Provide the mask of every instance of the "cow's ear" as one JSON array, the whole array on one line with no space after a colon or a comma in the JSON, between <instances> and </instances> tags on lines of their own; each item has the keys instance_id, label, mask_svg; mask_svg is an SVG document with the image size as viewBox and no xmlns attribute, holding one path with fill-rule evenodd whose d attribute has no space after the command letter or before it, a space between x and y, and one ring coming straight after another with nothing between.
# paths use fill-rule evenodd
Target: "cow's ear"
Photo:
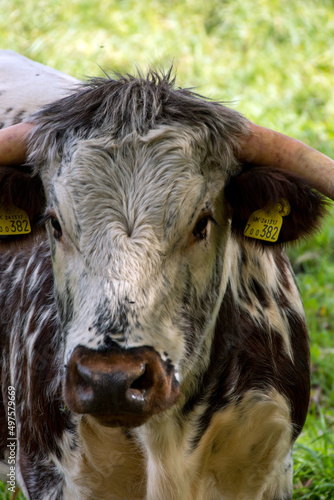
<instances>
[{"instance_id":1,"label":"cow's ear","mask_svg":"<svg viewBox=\"0 0 334 500\"><path fill-rule=\"evenodd\" d=\"M29 167L0 167L0 249L4 250L17 243L22 244L29 241L44 231L44 229L40 222L45 209L45 197L42 183L39 176L31 174Z\"/></svg>"},{"instance_id":2,"label":"cow's ear","mask_svg":"<svg viewBox=\"0 0 334 500\"><path fill-rule=\"evenodd\" d=\"M325 215L328 204L328 200L301 178L284 170L265 167L249 167L245 165L241 173L231 179L225 189L225 197L231 208L232 230L237 236L244 238L250 238L262 245L279 244L295 240L299 238L306 237L319 228L321 218Z\"/></svg>"}]
</instances>

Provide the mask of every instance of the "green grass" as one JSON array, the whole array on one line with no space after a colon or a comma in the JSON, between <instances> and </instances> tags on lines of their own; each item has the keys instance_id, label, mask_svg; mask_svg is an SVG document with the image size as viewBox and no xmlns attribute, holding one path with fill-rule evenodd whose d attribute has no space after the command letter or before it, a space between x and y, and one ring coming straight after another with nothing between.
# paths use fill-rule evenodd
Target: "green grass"
<instances>
[{"instance_id":1,"label":"green grass","mask_svg":"<svg viewBox=\"0 0 334 500\"><path fill-rule=\"evenodd\" d=\"M333 368L334 350L334 229L333 220L334 210L332 209L323 226L322 231L311 240L290 249L289 254L297 277L297 281L301 291L310 331L312 367L312 383L311 402L309 414L305 427L295 446L294 456L295 486L295 499L322 500L329 500L334 498L334 372Z\"/></svg>"},{"instance_id":2,"label":"green grass","mask_svg":"<svg viewBox=\"0 0 334 500\"><path fill-rule=\"evenodd\" d=\"M334 0L328 0L183 0L30 0L0 0L0 45L80 78L90 75L103 75L102 69L133 72L136 66L144 68L150 65L167 67L173 62L178 74L178 83L182 86L196 86L200 92L211 97L232 102L232 106L254 121L300 139L334 158L334 95L333 88L334 66ZM312 366L312 400L308 421L295 449L295 499L330 500L334 499L334 372L333 368L334 348L334 225L331 216L326 219L322 232L311 240L289 250L303 298L311 334ZM0 488L0 500L6 498Z\"/></svg>"},{"instance_id":3,"label":"green grass","mask_svg":"<svg viewBox=\"0 0 334 500\"><path fill-rule=\"evenodd\" d=\"M334 462L334 412L328 412L328 410L320 409L316 412L310 412L305 430L295 446L294 455L295 485L295 498L314 500L325 500L333 498L334 486L333 464Z\"/></svg>"},{"instance_id":4,"label":"green grass","mask_svg":"<svg viewBox=\"0 0 334 500\"><path fill-rule=\"evenodd\" d=\"M0 500L11 500L11 493L7 491L5 485L0 482ZM16 498L16 500L25 500L25 498L21 490ZM74 498L73 500L75 500Z\"/></svg>"}]
</instances>

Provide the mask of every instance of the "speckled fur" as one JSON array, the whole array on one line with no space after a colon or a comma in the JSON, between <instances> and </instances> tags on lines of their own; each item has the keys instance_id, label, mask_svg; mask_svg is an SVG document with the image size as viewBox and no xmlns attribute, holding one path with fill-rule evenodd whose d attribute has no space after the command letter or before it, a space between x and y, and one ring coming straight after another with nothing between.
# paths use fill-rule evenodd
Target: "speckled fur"
<instances>
[{"instance_id":1,"label":"speckled fur","mask_svg":"<svg viewBox=\"0 0 334 500\"><path fill-rule=\"evenodd\" d=\"M94 80L73 95L37 113L31 118L38 124L30 146L35 175L42 181L47 207L62 226L62 236L56 239L49 221L47 239L40 232L21 250L4 241L0 255L0 280L2 391L5 405L8 384L17 388L18 479L28 499L129 500L288 500L292 490L291 448L305 421L309 394L309 346L302 305L288 260L280 246L266 247L237 235L231 223L237 200L224 199L230 182L241 170L234 157L240 134L248 128L242 116L188 91L174 88L170 77L151 73L146 78L120 77L114 80ZM181 393L176 405L136 429L102 428L91 415L77 416L63 405L62 386L66 363L77 344L102 350L112 340L124 348L149 345L174 366ZM207 213L211 217L201 237L196 236L196 223ZM1 408L1 429L5 428L6 414ZM3 434L0 445L4 450L7 438Z\"/></svg>"}]
</instances>

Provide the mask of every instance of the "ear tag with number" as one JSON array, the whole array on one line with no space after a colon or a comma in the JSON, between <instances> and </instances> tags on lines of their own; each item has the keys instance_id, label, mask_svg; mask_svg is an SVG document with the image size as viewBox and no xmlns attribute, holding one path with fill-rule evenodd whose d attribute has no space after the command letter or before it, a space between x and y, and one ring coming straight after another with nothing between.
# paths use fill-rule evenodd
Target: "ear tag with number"
<instances>
[{"instance_id":1,"label":"ear tag with number","mask_svg":"<svg viewBox=\"0 0 334 500\"><path fill-rule=\"evenodd\" d=\"M277 242L283 222L283 217L290 213L290 203L285 199L281 199L277 205L273 207L261 209L256 211L251 214L244 230L244 235L248 237L262 240L270 242Z\"/></svg>"},{"instance_id":2,"label":"ear tag with number","mask_svg":"<svg viewBox=\"0 0 334 500\"><path fill-rule=\"evenodd\" d=\"M31 232L31 228L29 218L26 212L12 204L2 203L0 206L0 235L4 235L8 236L15 235L27 234Z\"/></svg>"}]
</instances>

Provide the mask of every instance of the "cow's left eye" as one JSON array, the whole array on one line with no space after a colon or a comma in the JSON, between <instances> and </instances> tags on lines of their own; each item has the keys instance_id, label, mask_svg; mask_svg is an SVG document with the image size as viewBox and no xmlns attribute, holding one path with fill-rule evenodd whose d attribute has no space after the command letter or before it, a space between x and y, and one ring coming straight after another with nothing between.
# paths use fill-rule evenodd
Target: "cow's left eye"
<instances>
[{"instance_id":1,"label":"cow's left eye","mask_svg":"<svg viewBox=\"0 0 334 500\"><path fill-rule=\"evenodd\" d=\"M206 238L207 236L207 232L209 221L213 218L209 215L203 217L197 222L193 231L193 235L198 239L202 240Z\"/></svg>"}]
</instances>

